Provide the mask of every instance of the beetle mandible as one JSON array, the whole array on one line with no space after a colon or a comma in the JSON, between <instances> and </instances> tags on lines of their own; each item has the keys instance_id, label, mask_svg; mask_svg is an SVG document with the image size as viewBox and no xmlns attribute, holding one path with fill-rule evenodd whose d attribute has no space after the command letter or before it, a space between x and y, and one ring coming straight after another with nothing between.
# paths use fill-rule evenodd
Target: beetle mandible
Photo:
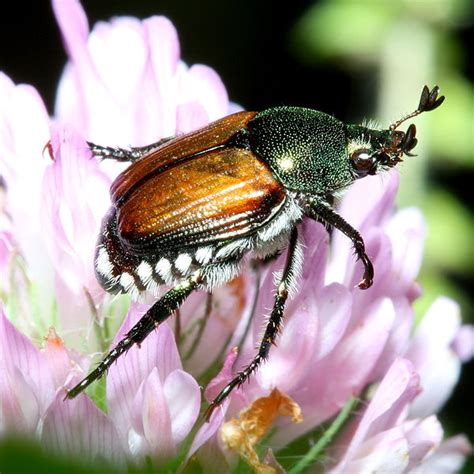
<instances>
[{"instance_id":1,"label":"beetle mandible","mask_svg":"<svg viewBox=\"0 0 474 474\"><path fill-rule=\"evenodd\" d=\"M347 125L331 116L315 110L296 107L277 107L258 112L239 112L218 120L199 130L177 137L169 137L147 146L127 149L101 146L88 142L91 152L98 157L132 163L111 185L112 206L103 221L96 252L95 267L99 282L108 292L137 294L160 284L172 285L171 289L152 305L138 322L87 377L68 392L67 398L74 398L107 370L113 362L135 344L139 344L177 309L196 288L211 291L217 286L228 282L238 274L245 254L252 252L261 258L272 257L287 248L286 262L276 291L274 304L258 350L253 360L226 385L208 408L207 418L235 387L242 384L268 355L281 327L285 303L301 269L302 263L298 224L305 218L315 219L342 232L352 241L357 258L363 263L364 272L358 288L367 289L373 284L374 270L359 232L348 224L332 207L334 196L356 180L393 167L417 145L416 130L412 123L405 133L396 129L406 120L439 107L444 100L437 85L431 90L425 85L416 110L381 131L358 125Z\"/></svg>"}]
</instances>

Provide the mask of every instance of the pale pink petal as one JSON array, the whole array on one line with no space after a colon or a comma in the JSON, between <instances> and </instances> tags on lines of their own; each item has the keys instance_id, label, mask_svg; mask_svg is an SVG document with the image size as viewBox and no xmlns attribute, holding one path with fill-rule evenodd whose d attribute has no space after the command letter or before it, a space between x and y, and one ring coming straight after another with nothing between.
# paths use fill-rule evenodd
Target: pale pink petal
<instances>
[{"instance_id":1,"label":"pale pink petal","mask_svg":"<svg viewBox=\"0 0 474 474\"><path fill-rule=\"evenodd\" d=\"M177 107L179 98L178 91L178 70L180 50L177 32L172 23L165 17L154 16L144 21L143 25L147 48L148 48L150 75L148 79L150 91L145 91L144 100L144 112L148 115L147 119L155 130L155 137L175 135L178 131L177 124Z\"/></svg>"},{"instance_id":2,"label":"pale pink petal","mask_svg":"<svg viewBox=\"0 0 474 474\"><path fill-rule=\"evenodd\" d=\"M139 453L141 455L151 455L158 459L167 459L173 456L176 452L176 448L172 436L172 422L169 409L163 388L163 384L155 367L144 381L136 395L133 405L133 418L135 421L133 427L138 434L142 436L146 442L146 448Z\"/></svg>"},{"instance_id":3,"label":"pale pink petal","mask_svg":"<svg viewBox=\"0 0 474 474\"><path fill-rule=\"evenodd\" d=\"M240 104L230 101L228 105L228 107L227 114L231 114L242 111L243 109L243 108Z\"/></svg>"},{"instance_id":4,"label":"pale pink petal","mask_svg":"<svg viewBox=\"0 0 474 474\"><path fill-rule=\"evenodd\" d=\"M276 387L283 392L288 392L298 383L306 368L314 352L317 340L318 323L316 305L311 299L300 300L300 307L285 324L284 330L277 339L276 347L271 350L271 356L266 363L262 365L255 377L261 387L267 392Z\"/></svg>"},{"instance_id":5,"label":"pale pink petal","mask_svg":"<svg viewBox=\"0 0 474 474\"><path fill-rule=\"evenodd\" d=\"M238 354L238 348L233 348L227 355L224 361L223 366L219 373L210 381L205 390L205 395L206 399L210 401L214 399L219 393L222 388L230 381L233 375L233 367L237 358Z\"/></svg>"},{"instance_id":6,"label":"pale pink petal","mask_svg":"<svg viewBox=\"0 0 474 474\"><path fill-rule=\"evenodd\" d=\"M201 403L201 397L199 385L191 375L181 370L176 370L166 377L163 389L170 414L172 426L172 436L175 446L182 442L191 430L199 414Z\"/></svg>"},{"instance_id":7,"label":"pale pink petal","mask_svg":"<svg viewBox=\"0 0 474 474\"><path fill-rule=\"evenodd\" d=\"M334 473L345 472L351 462L359 457L359 450L363 448L364 441L396 425L401 415L419 391L419 379L412 366L408 360L398 359L391 367L377 389L372 399L361 417L357 427L353 422L353 427L349 429L346 435L350 440L344 454L334 469ZM400 434L396 437L401 444L401 452L408 452L408 446L404 446L404 435L402 439ZM400 457L397 452L396 460ZM343 439L340 446L344 445Z\"/></svg>"},{"instance_id":8,"label":"pale pink petal","mask_svg":"<svg viewBox=\"0 0 474 474\"><path fill-rule=\"evenodd\" d=\"M179 444L184 440L191 430L197 418L200 408L200 390L196 381L188 374L181 370L176 370L169 375L163 384L158 371L155 367L139 389L133 402L132 414L135 437L129 435L127 440L132 441L131 449L134 454L148 454L160 460L168 459L176 454Z\"/></svg>"},{"instance_id":9,"label":"pale pink petal","mask_svg":"<svg viewBox=\"0 0 474 474\"><path fill-rule=\"evenodd\" d=\"M0 159L2 176L13 185L12 178L16 178L14 184L25 187L29 184L34 184L37 192L45 164L42 158L42 150L49 137L49 119L46 107L40 95L34 87L24 84L15 85L8 76L0 71L0 96L2 100L0 110L0 145L2 152ZM24 182L20 183L22 177ZM27 163L31 168L26 167Z\"/></svg>"},{"instance_id":10,"label":"pale pink petal","mask_svg":"<svg viewBox=\"0 0 474 474\"><path fill-rule=\"evenodd\" d=\"M318 344L314 354L319 358L323 358L334 349L337 349L337 345L343 336L348 325L351 315L352 295L344 286L334 283L325 287L317 296L319 325ZM309 317L315 317L314 314Z\"/></svg>"},{"instance_id":11,"label":"pale pink petal","mask_svg":"<svg viewBox=\"0 0 474 474\"><path fill-rule=\"evenodd\" d=\"M167 18L155 16L141 22L132 18L116 18L107 23L102 22L95 25L89 37L87 37L87 23L78 1L66 6L57 0L54 6L71 60L60 83L56 110L59 117L71 123L89 139L97 142L123 146L147 144L165 136L169 136L201 126L227 113L229 106L226 91L218 75L210 68L199 65L189 68L180 61L178 35L172 23Z\"/></svg>"},{"instance_id":12,"label":"pale pink petal","mask_svg":"<svg viewBox=\"0 0 474 474\"><path fill-rule=\"evenodd\" d=\"M181 62L177 70L176 78L178 86L178 91L176 113L176 129L177 133L185 133L198 128L228 113L228 107L227 94L222 82L217 73L207 66L199 65L189 67Z\"/></svg>"},{"instance_id":13,"label":"pale pink petal","mask_svg":"<svg viewBox=\"0 0 474 474\"><path fill-rule=\"evenodd\" d=\"M177 369L182 369L179 356L171 329L164 323L144 340L140 347L134 346L110 368L107 379L107 396L109 412L121 433L127 433L132 421L132 404L138 390L142 383L155 368L158 372L160 380L165 380L170 373ZM135 305L130 311L112 345L115 345L144 313L146 309L142 306Z\"/></svg>"},{"instance_id":14,"label":"pale pink petal","mask_svg":"<svg viewBox=\"0 0 474 474\"><path fill-rule=\"evenodd\" d=\"M55 16L62 34L66 51L73 61L67 65L58 87L57 92L55 111L57 116L65 123L71 124L79 131L88 135L88 109L90 105L87 100L83 84L90 78L89 82L93 83L96 77L86 47L89 27L86 15L78 0L67 1L59 0L53 0L52 5ZM77 64L82 64L81 69L73 66Z\"/></svg>"},{"instance_id":15,"label":"pale pink petal","mask_svg":"<svg viewBox=\"0 0 474 474\"><path fill-rule=\"evenodd\" d=\"M408 300L402 296L392 299L395 312L395 319L391 328L388 340L376 366L375 367L370 379L375 381L383 377L396 358L405 353L410 343L410 339L413 326L413 310Z\"/></svg>"},{"instance_id":16,"label":"pale pink petal","mask_svg":"<svg viewBox=\"0 0 474 474\"><path fill-rule=\"evenodd\" d=\"M191 358L185 358L185 369L195 376L201 375L224 351L240 342L247 327L252 310L256 288L255 277L249 272L245 272L227 285L213 290L212 295L212 306L211 313L207 319L204 331L201 336L200 341ZM208 295L201 292L191 295L180 310L182 331L187 334L185 343L180 345L181 353L186 355L194 342L198 332L197 321L202 319L206 313L206 307L208 303ZM195 329L190 331L191 326Z\"/></svg>"},{"instance_id":17,"label":"pale pink petal","mask_svg":"<svg viewBox=\"0 0 474 474\"><path fill-rule=\"evenodd\" d=\"M42 395L37 392L29 379L28 374L21 372L18 367L8 367L8 372L5 370L0 376L0 426L2 430L11 433L16 433L22 436L28 435L33 436L36 432L42 416L44 412L44 406L41 408L39 399ZM3 367L3 362L0 358Z\"/></svg>"},{"instance_id":18,"label":"pale pink petal","mask_svg":"<svg viewBox=\"0 0 474 474\"><path fill-rule=\"evenodd\" d=\"M254 314L250 322L250 329L247 336L243 342L238 348L239 352L238 360L236 366L238 370L250 361L255 355L256 347L260 342L265 327L268 320L268 317L274 304L276 283L275 275L281 274L281 270L284 264L285 258L285 253L276 259L276 261L269 265L261 271L261 281L257 303L255 307ZM291 306L294 301L290 299L286 309L286 315L292 312Z\"/></svg>"},{"instance_id":19,"label":"pale pink petal","mask_svg":"<svg viewBox=\"0 0 474 474\"><path fill-rule=\"evenodd\" d=\"M0 290L5 292L10 291L10 280L9 267L13 253L14 244L13 243L13 238L10 232L6 231L0 230ZM0 210L0 220L1 218L1 208ZM0 188L0 194L2 192Z\"/></svg>"},{"instance_id":20,"label":"pale pink petal","mask_svg":"<svg viewBox=\"0 0 474 474\"><path fill-rule=\"evenodd\" d=\"M474 356L474 326L470 325L463 325L459 330L456 335L451 345L452 349L463 363L469 362Z\"/></svg>"},{"instance_id":21,"label":"pale pink petal","mask_svg":"<svg viewBox=\"0 0 474 474\"><path fill-rule=\"evenodd\" d=\"M113 19L110 23L100 22L95 25L88 39L87 48L99 80L107 90L110 100L117 107L124 106L124 112L127 113L126 107L135 98L144 75L147 58L141 24L139 20L134 18L122 17ZM114 121L114 117L109 117Z\"/></svg>"},{"instance_id":22,"label":"pale pink petal","mask_svg":"<svg viewBox=\"0 0 474 474\"><path fill-rule=\"evenodd\" d=\"M63 122L70 123L88 138L96 141L116 145L119 138L121 145L129 145L137 128L130 125L135 123L135 107L131 107L136 101L144 68L146 54L140 23L137 19L125 18L117 19L111 24L102 22L97 24L89 37L87 20L79 2L75 1L70 2L54 1L53 6L71 61L66 68L58 88L56 107L56 114Z\"/></svg>"},{"instance_id":23,"label":"pale pink petal","mask_svg":"<svg viewBox=\"0 0 474 474\"><path fill-rule=\"evenodd\" d=\"M42 155L42 151L49 138L49 120L46 108L39 94L33 87L26 85L16 85L4 74L0 72L0 174L6 184L7 190L5 208L14 223L13 235L20 252L27 262L29 274L38 284L39 293L50 292L52 284L52 273L45 249L40 220L41 184L46 162ZM45 297L43 302L49 306L50 302Z\"/></svg>"},{"instance_id":24,"label":"pale pink petal","mask_svg":"<svg viewBox=\"0 0 474 474\"><path fill-rule=\"evenodd\" d=\"M66 2L62 0L52 0L52 5L55 16L63 36L65 48L69 54L74 55L74 51L79 45L87 40L89 29L87 17L79 1L77 0L71 0Z\"/></svg>"},{"instance_id":25,"label":"pale pink petal","mask_svg":"<svg viewBox=\"0 0 474 474\"><path fill-rule=\"evenodd\" d=\"M419 464L437 450L443 438L443 430L441 425L436 416L433 415L420 421L406 422L405 427L406 437L409 444L409 451L410 463L408 469L411 469Z\"/></svg>"},{"instance_id":26,"label":"pale pink petal","mask_svg":"<svg viewBox=\"0 0 474 474\"><path fill-rule=\"evenodd\" d=\"M398 185L398 173L392 170L390 173L380 176L367 177L354 183L344 195L339 211L344 218L361 233L363 238L367 238L367 232L374 226L380 225L390 215ZM347 264L353 259L353 251L351 242L346 236L336 230L333 235L332 248L333 252L326 281L330 282L334 281L343 282L345 278Z\"/></svg>"},{"instance_id":27,"label":"pale pink petal","mask_svg":"<svg viewBox=\"0 0 474 474\"><path fill-rule=\"evenodd\" d=\"M301 293L308 291L316 292L324 285L326 263L329 245L329 234L323 225L319 223L309 220L305 220L301 226L301 235L303 239L304 245L303 253L304 257L304 262L301 287Z\"/></svg>"},{"instance_id":28,"label":"pale pink petal","mask_svg":"<svg viewBox=\"0 0 474 474\"><path fill-rule=\"evenodd\" d=\"M265 456L263 462L275 470L275 474L286 474L287 471L283 468L283 467L277 460L271 448L269 448L265 454Z\"/></svg>"},{"instance_id":29,"label":"pale pink petal","mask_svg":"<svg viewBox=\"0 0 474 474\"><path fill-rule=\"evenodd\" d=\"M359 229L382 225L393 211L393 207L394 201L399 184L399 172L394 169L385 174L374 176L369 176L362 180L358 180L353 184L344 198L341 207L341 212L344 217L347 212L347 217L350 223Z\"/></svg>"},{"instance_id":30,"label":"pale pink petal","mask_svg":"<svg viewBox=\"0 0 474 474\"><path fill-rule=\"evenodd\" d=\"M382 473L387 474L404 473L409 464L409 447L402 427L395 427L386 431L379 433L362 443L352 457L339 464L329 471L329 474L361 473Z\"/></svg>"},{"instance_id":31,"label":"pale pink petal","mask_svg":"<svg viewBox=\"0 0 474 474\"><path fill-rule=\"evenodd\" d=\"M112 422L103 412L98 409L88 397L82 394L73 400L64 401L64 393L59 392L45 416L41 440L47 447L63 455L69 455L75 457L80 457L85 461L92 462L104 458L118 465L124 462L124 452L117 432Z\"/></svg>"},{"instance_id":32,"label":"pale pink petal","mask_svg":"<svg viewBox=\"0 0 474 474\"><path fill-rule=\"evenodd\" d=\"M210 418L209 422L203 424L194 438L185 460L189 460L192 455L205 443L215 436L218 430L224 421L225 416L230 403L230 399L235 397L240 389L237 389L218 407L214 410ZM206 399L210 401L214 399L225 385L232 379L233 373L232 369L237 357L237 350L233 348L227 355L224 361L223 367L219 373L208 385L205 391Z\"/></svg>"},{"instance_id":33,"label":"pale pink petal","mask_svg":"<svg viewBox=\"0 0 474 474\"><path fill-rule=\"evenodd\" d=\"M59 85L56 104L56 114L63 122L70 123L79 131L94 141L112 144L128 145L132 142L136 143L134 136L139 124L135 124L136 120L136 106L140 106L137 97L141 91L140 87L145 69L146 50L140 21L132 18L115 19L111 24L102 22L95 26L89 37L86 19L77 22L76 17L83 18L84 14L79 2L65 2L57 1L54 5L57 19L60 25L71 61L67 66Z\"/></svg>"},{"instance_id":34,"label":"pale pink petal","mask_svg":"<svg viewBox=\"0 0 474 474\"><path fill-rule=\"evenodd\" d=\"M423 256L424 243L426 231L423 217L421 213L418 209L411 208L401 210L391 219L386 228L386 233L390 236L392 247L392 262L390 276L386 284L388 293L395 295L405 294L412 285L419 272Z\"/></svg>"},{"instance_id":35,"label":"pale pink petal","mask_svg":"<svg viewBox=\"0 0 474 474\"><path fill-rule=\"evenodd\" d=\"M66 386L70 389L74 383L78 383L83 376L86 369L87 371L87 364L88 358L80 355L75 351L68 349L56 333L53 328L50 328L42 349L42 353L50 371L53 382L55 388L61 388Z\"/></svg>"},{"instance_id":36,"label":"pale pink petal","mask_svg":"<svg viewBox=\"0 0 474 474\"><path fill-rule=\"evenodd\" d=\"M442 443L440 447L419 466L411 471L414 474L427 474L431 473L442 474L456 474L460 471L467 457L472 454L472 447L467 438L463 435L458 435L447 439L447 440Z\"/></svg>"},{"instance_id":37,"label":"pale pink petal","mask_svg":"<svg viewBox=\"0 0 474 474\"><path fill-rule=\"evenodd\" d=\"M96 279L93 265L96 242L95 237L99 231L101 219L109 205L107 188L110 182L107 176L100 171L97 161L92 159L86 143L71 128L57 128L52 129L51 143L53 158L45 172L43 183L41 218L44 235L48 244L49 254L55 268L59 311L63 330L72 331L87 327L91 320L90 309L90 297L99 298L104 294Z\"/></svg>"},{"instance_id":38,"label":"pale pink petal","mask_svg":"<svg viewBox=\"0 0 474 474\"><path fill-rule=\"evenodd\" d=\"M192 103L197 103L202 107L206 121L187 124L194 129L218 118L225 114L228 103L228 98L226 90L218 74L212 68L202 65L193 65L181 79L180 90L180 100L181 104ZM191 129L179 126L178 130L186 131Z\"/></svg>"},{"instance_id":39,"label":"pale pink petal","mask_svg":"<svg viewBox=\"0 0 474 474\"><path fill-rule=\"evenodd\" d=\"M421 390L419 377L410 361L406 359L396 359L388 370L385 376L380 383L358 427L357 436L363 436L368 437L398 424L400 419L404 419L408 406Z\"/></svg>"},{"instance_id":40,"label":"pale pink petal","mask_svg":"<svg viewBox=\"0 0 474 474\"><path fill-rule=\"evenodd\" d=\"M366 318L337 344L337 348L321 360L317 360L307 367L308 372L291 394L292 398L301 406L304 419L302 423L297 424L291 423L285 424L285 429L275 434L275 442L282 445L293 439L336 414L351 396L359 393L368 382L368 378L384 347L394 320L394 311L390 300L382 300L367 308Z\"/></svg>"},{"instance_id":41,"label":"pale pink petal","mask_svg":"<svg viewBox=\"0 0 474 474\"><path fill-rule=\"evenodd\" d=\"M423 391L414 402L411 408L411 415L418 417L424 417L437 412L449 397L459 377L460 371L460 361L451 348L451 343L455 338L460 327L460 308L454 301L444 297L439 297L430 308L417 328L412 343L405 356L412 361L421 377L421 384Z\"/></svg>"},{"instance_id":42,"label":"pale pink petal","mask_svg":"<svg viewBox=\"0 0 474 474\"><path fill-rule=\"evenodd\" d=\"M196 129L209 122L207 113L203 106L197 101L178 104L176 113L177 121L177 134L185 133Z\"/></svg>"},{"instance_id":43,"label":"pale pink petal","mask_svg":"<svg viewBox=\"0 0 474 474\"><path fill-rule=\"evenodd\" d=\"M27 384L34 393L37 398L41 413L42 414L54 398L55 390L47 363L42 355L39 351L24 335L19 332L7 318L2 308L0 308L0 364L2 368L1 374L7 375L9 370L12 374L15 369L21 374Z\"/></svg>"}]
</instances>

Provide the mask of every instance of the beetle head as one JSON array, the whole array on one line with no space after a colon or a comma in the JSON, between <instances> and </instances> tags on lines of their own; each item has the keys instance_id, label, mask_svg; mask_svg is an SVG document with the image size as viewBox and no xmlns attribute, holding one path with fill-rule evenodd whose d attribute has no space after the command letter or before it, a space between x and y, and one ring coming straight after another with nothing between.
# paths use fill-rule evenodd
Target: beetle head
<instances>
[{"instance_id":1,"label":"beetle head","mask_svg":"<svg viewBox=\"0 0 474 474\"><path fill-rule=\"evenodd\" d=\"M411 152L417 144L415 124L411 124L405 132L396 130L403 122L424 112L433 110L441 105L444 100L444 96L438 97L439 89L437 85L430 91L427 86L424 86L418 107L415 111L390 125L387 130L373 130L360 126L348 126L349 150L349 157L354 177L359 178L369 175L373 175L382 170L391 168L402 161L403 155L414 156Z\"/></svg>"}]
</instances>

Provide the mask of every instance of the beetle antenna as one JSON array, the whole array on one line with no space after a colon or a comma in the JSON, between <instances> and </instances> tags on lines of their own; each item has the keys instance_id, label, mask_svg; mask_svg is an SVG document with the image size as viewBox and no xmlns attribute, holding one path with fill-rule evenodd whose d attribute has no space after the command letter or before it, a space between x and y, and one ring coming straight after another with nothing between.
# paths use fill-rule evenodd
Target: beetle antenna
<instances>
[{"instance_id":1,"label":"beetle antenna","mask_svg":"<svg viewBox=\"0 0 474 474\"><path fill-rule=\"evenodd\" d=\"M435 86L431 91L426 85L423 88L420 98L419 104L416 110L408 115L390 125L389 130L393 131L398 128L401 124L409 119L421 114L421 113L430 111L435 109L439 107L445 100L445 96L438 97L439 90L439 86Z\"/></svg>"}]
</instances>

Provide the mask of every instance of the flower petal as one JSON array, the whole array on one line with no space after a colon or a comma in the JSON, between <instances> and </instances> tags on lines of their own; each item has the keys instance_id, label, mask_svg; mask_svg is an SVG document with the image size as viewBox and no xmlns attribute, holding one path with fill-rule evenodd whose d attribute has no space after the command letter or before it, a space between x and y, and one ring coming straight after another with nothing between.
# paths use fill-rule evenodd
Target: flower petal
<instances>
[{"instance_id":1,"label":"flower petal","mask_svg":"<svg viewBox=\"0 0 474 474\"><path fill-rule=\"evenodd\" d=\"M178 131L177 121L179 96L178 92L179 82L179 76L178 72L180 48L177 32L174 26L167 18L154 16L144 21L143 24L150 63L149 67L151 73L148 79L150 89L149 94L145 97L148 103L143 105L148 116L148 120L156 130L155 137L175 135ZM153 99L150 101L150 94Z\"/></svg>"},{"instance_id":2,"label":"flower petal","mask_svg":"<svg viewBox=\"0 0 474 474\"><path fill-rule=\"evenodd\" d=\"M418 209L408 208L400 211L392 217L386 228L386 233L390 236L392 252L392 264L389 279L386 284L390 288L386 288L390 294L397 295L405 294L411 287L420 270L423 252L426 230L424 220L421 213Z\"/></svg>"},{"instance_id":3,"label":"flower petal","mask_svg":"<svg viewBox=\"0 0 474 474\"><path fill-rule=\"evenodd\" d=\"M285 429L277 433L274 439L279 445L287 443L308 430L335 415L351 396L359 393L368 382L370 374L384 347L394 320L394 310L390 300L383 300L372 304L366 311L366 318L345 335L334 350L322 359L318 359L308 366L308 372L291 394L297 403L301 406L304 420L300 425L285 425Z\"/></svg>"},{"instance_id":4,"label":"flower petal","mask_svg":"<svg viewBox=\"0 0 474 474\"><path fill-rule=\"evenodd\" d=\"M21 253L28 265L29 277L34 279L39 287L39 294L50 293L52 282L52 272L45 248L40 220L41 184L46 162L42 157L42 151L49 138L49 117L44 103L36 90L29 85L15 85L8 76L0 72L0 175L6 184L7 194L6 210L14 225L12 233ZM49 307L50 301L44 297L45 306Z\"/></svg>"},{"instance_id":5,"label":"flower petal","mask_svg":"<svg viewBox=\"0 0 474 474\"><path fill-rule=\"evenodd\" d=\"M228 104L228 98L226 90L219 75L210 67L202 65L194 65L189 68L185 75L181 75L180 90L180 97L181 105L194 104L198 105L202 111L202 116L192 121L186 119L180 106L179 113L178 131L186 132L197 128L204 125L209 122L215 120L225 114Z\"/></svg>"},{"instance_id":6,"label":"flower petal","mask_svg":"<svg viewBox=\"0 0 474 474\"><path fill-rule=\"evenodd\" d=\"M230 399L235 397L239 390L237 389L218 407L213 412L208 423L204 423L198 431L192 443L185 460L189 460L198 449L205 443L215 436L218 430L222 424L231 400ZM205 391L206 400L211 400L215 398L226 383L233 378L232 368L238 355L236 347L227 354L224 362L223 367L219 373L208 385Z\"/></svg>"},{"instance_id":7,"label":"flower petal","mask_svg":"<svg viewBox=\"0 0 474 474\"><path fill-rule=\"evenodd\" d=\"M461 318L459 306L453 301L444 297L439 297L432 305L422 320L417 329L411 345L405 356L412 361L420 375L423 391L414 402L411 408L411 415L419 417L424 417L437 412L449 397L459 377L460 371L460 361L451 348L451 344L459 330Z\"/></svg>"},{"instance_id":8,"label":"flower petal","mask_svg":"<svg viewBox=\"0 0 474 474\"><path fill-rule=\"evenodd\" d=\"M48 366L46 361L42 355L24 335L19 332L7 318L2 308L0 306L0 364L2 368L1 374L7 375L7 371L13 374L13 370L18 370L27 384L37 397L40 408L40 412L42 415L53 399L55 394L55 390Z\"/></svg>"},{"instance_id":9,"label":"flower petal","mask_svg":"<svg viewBox=\"0 0 474 474\"><path fill-rule=\"evenodd\" d=\"M358 473L384 473L388 474L405 472L409 464L409 447L402 427L398 426L378 434L363 442L352 458L347 460L343 465L339 464L328 472L331 474Z\"/></svg>"},{"instance_id":10,"label":"flower petal","mask_svg":"<svg viewBox=\"0 0 474 474\"><path fill-rule=\"evenodd\" d=\"M319 358L323 358L335 348L343 336L347 328L351 315L352 295L344 286L334 283L325 287L317 296L318 306L319 331L318 338L318 345L314 352Z\"/></svg>"},{"instance_id":11,"label":"flower petal","mask_svg":"<svg viewBox=\"0 0 474 474\"><path fill-rule=\"evenodd\" d=\"M339 213L366 238L367 232L372 228L379 226L391 212L399 180L397 172L393 170L382 178L379 176L367 177L354 183L345 194L340 206ZM352 259L352 244L346 236L339 232L334 232L332 246L333 251L326 281L330 282L334 281L343 282L346 274L347 263Z\"/></svg>"},{"instance_id":12,"label":"flower petal","mask_svg":"<svg viewBox=\"0 0 474 474\"><path fill-rule=\"evenodd\" d=\"M173 442L177 445L182 442L191 430L199 414L201 403L201 397L199 385L191 375L181 370L176 370L169 374L165 381L163 389L170 414L172 426L171 425Z\"/></svg>"},{"instance_id":13,"label":"flower petal","mask_svg":"<svg viewBox=\"0 0 474 474\"><path fill-rule=\"evenodd\" d=\"M0 374L0 427L2 432L15 433L21 436L33 436L36 432L40 423L41 417L44 412L44 407L41 407L38 398L45 394L40 394L35 391L27 374L23 374L17 367L9 367L8 372Z\"/></svg>"},{"instance_id":14,"label":"flower petal","mask_svg":"<svg viewBox=\"0 0 474 474\"><path fill-rule=\"evenodd\" d=\"M88 397L82 394L75 399L64 401L64 394L59 392L49 408L44 420L42 436L42 442L51 449L64 455L69 455L82 458L84 460L91 462L101 458L112 461L117 465L124 463L124 452L117 432L111 420L102 412L98 409Z\"/></svg>"},{"instance_id":15,"label":"flower petal","mask_svg":"<svg viewBox=\"0 0 474 474\"><path fill-rule=\"evenodd\" d=\"M172 440L171 418L168 404L163 390L163 386L158 372L155 367L144 381L136 395L133 405L134 417L139 423L134 423L134 427L137 432L144 437L146 444L142 444L142 451L134 454L146 455L150 455L159 460L163 460L171 458L176 452L176 446ZM147 449L143 449L144 445Z\"/></svg>"},{"instance_id":16,"label":"flower petal","mask_svg":"<svg viewBox=\"0 0 474 474\"><path fill-rule=\"evenodd\" d=\"M395 318L390 331L389 337L382 353L371 375L370 379L375 381L381 379L386 373L396 358L405 353L410 343L410 338L413 326L413 310L407 298L403 297L397 297L392 299L395 314Z\"/></svg>"},{"instance_id":17,"label":"flower petal","mask_svg":"<svg viewBox=\"0 0 474 474\"><path fill-rule=\"evenodd\" d=\"M87 370L87 362L88 358L82 357L73 350L67 349L60 337L56 334L55 329L51 327L46 337L42 352L45 360L48 365L55 388L70 387L74 383L78 383L83 375L83 371Z\"/></svg>"},{"instance_id":18,"label":"flower petal","mask_svg":"<svg viewBox=\"0 0 474 474\"><path fill-rule=\"evenodd\" d=\"M308 301L300 301L299 310L294 313L285 325L285 329L278 338L276 342L276 346L271 352L271 356L265 364L260 368L255 377L265 392L277 387L280 390L285 393L291 390L297 384L304 372L310 359L313 355L317 340L318 320L316 316L316 310L314 302Z\"/></svg>"},{"instance_id":19,"label":"flower petal","mask_svg":"<svg viewBox=\"0 0 474 474\"><path fill-rule=\"evenodd\" d=\"M110 179L100 171L97 161L90 159L90 152L85 142L70 128L52 128L51 142L54 158L44 173L41 216L43 232L48 243L49 254L55 268L57 287L57 295L62 330L74 333L79 328L87 327L90 322L90 298L99 298L104 294L96 280L93 264L96 243L92 236L98 235L101 219L109 205L107 189Z\"/></svg>"},{"instance_id":20,"label":"flower petal","mask_svg":"<svg viewBox=\"0 0 474 474\"><path fill-rule=\"evenodd\" d=\"M467 457L472 454L472 447L467 438L462 434L446 439L436 451L417 468L413 469L413 474L435 473L438 474L456 474L460 471Z\"/></svg>"},{"instance_id":21,"label":"flower petal","mask_svg":"<svg viewBox=\"0 0 474 474\"><path fill-rule=\"evenodd\" d=\"M364 441L396 425L401 413L406 409L408 405L419 392L419 378L413 369L412 365L408 360L398 359L393 364L380 384L373 397L360 419L358 424L353 423L344 436L350 439L344 454L340 459L338 465L334 468L333 473L346 472L352 462L362 456L366 450L363 446ZM408 445L403 434L394 431L395 440L402 453L408 453ZM404 458L408 463L408 457L399 455L397 450L395 458L396 464ZM344 440L341 440L341 446L345 446ZM388 448L385 440L384 445Z\"/></svg>"},{"instance_id":22,"label":"flower petal","mask_svg":"<svg viewBox=\"0 0 474 474\"><path fill-rule=\"evenodd\" d=\"M88 39L87 48L91 59L100 81L106 88L112 102L117 106L126 107L136 96L137 90L141 86L147 58L141 24L136 18L119 17L113 19L110 23L100 22L95 25Z\"/></svg>"},{"instance_id":23,"label":"flower petal","mask_svg":"<svg viewBox=\"0 0 474 474\"><path fill-rule=\"evenodd\" d=\"M451 345L452 349L463 363L469 362L474 356L474 325L463 325L459 330L456 335Z\"/></svg>"},{"instance_id":24,"label":"flower petal","mask_svg":"<svg viewBox=\"0 0 474 474\"><path fill-rule=\"evenodd\" d=\"M182 332L186 334L185 344L182 344L180 348L183 354L187 354L194 343L199 331L199 325L195 324L200 320L205 326L198 344L191 358L185 357L185 369L197 377L207 370L212 361L216 360L223 351L238 344L242 338L248 325L252 310L256 288L255 279L247 273L243 273L224 286L213 290L212 295L206 295L201 292L193 295L187 300L180 310ZM211 312L204 323L207 307L211 300ZM190 331L191 326L194 330Z\"/></svg>"},{"instance_id":25,"label":"flower petal","mask_svg":"<svg viewBox=\"0 0 474 474\"><path fill-rule=\"evenodd\" d=\"M165 322L147 337L139 347L136 345L130 349L125 357L121 357L110 369L107 379L107 397L109 411L119 431L126 435L131 425L133 401L142 383L151 373L155 368L158 372L160 380L165 380L170 373L177 369L182 368L180 359L171 329ZM145 312L146 306L135 304L131 309L120 330L115 337L113 345L117 344Z\"/></svg>"},{"instance_id":26,"label":"flower petal","mask_svg":"<svg viewBox=\"0 0 474 474\"><path fill-rule=\"evenodd\" d=\"M404 424L406 435L409 445L409 451L410 463L408 469L412 469L421 463L434 452L437 450L443 438L443 430L436 416L433 415L420 421L416 419L413 423L409 421Z\"/></svg>"},{"instance_id":27,"label":"flower petal","mask_svg":"<svg viewBox=\"0 0 474 474\"><path fill-rule=\"evenodd\" d=\"M302 275L301 292L308 291L304 285L311 286L313 292L317 292L324 285L325 271L326 263L329 245L329 236L327 231L321 223L316 222L309 220L302 222L302 236L304 243L304 256L303 261L305 262Z\"/></svg>"}]
</instances>

